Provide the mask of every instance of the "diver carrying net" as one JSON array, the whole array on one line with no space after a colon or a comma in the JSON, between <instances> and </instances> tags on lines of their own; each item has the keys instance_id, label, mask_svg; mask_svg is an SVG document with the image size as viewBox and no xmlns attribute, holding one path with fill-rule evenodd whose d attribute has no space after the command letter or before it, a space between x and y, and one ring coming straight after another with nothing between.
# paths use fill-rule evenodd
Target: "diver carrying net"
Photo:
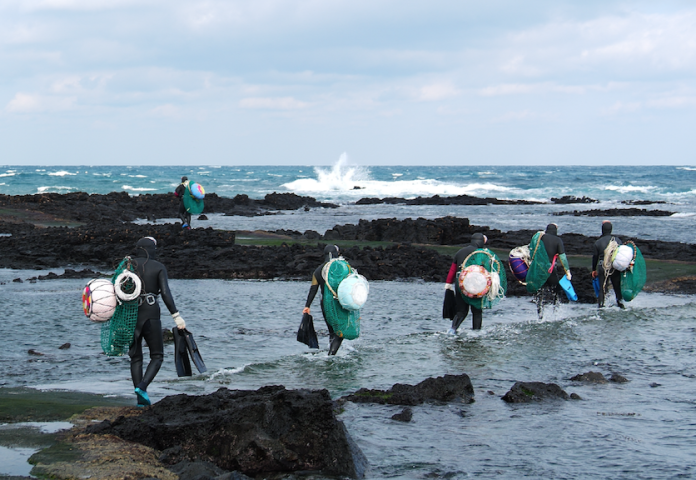
<instances>
[{"instance_id":1,"label":"diver carrying net","mask_svg":"<svg viewBox=\"0 0 696 480\"><path fill-rule=\"evenodd\" d=\"M548 257L548 255L542 239L544 232L538 231L532 238L529 245L530 257L529 269L526 276L526 288L529 293L535 293L540 290L548 279L550 275L549 271L552 264Z\"/></svg>"},{"instance_id":2,"label":"diver carrying net","mask_svg":"<svg viewBox=\"0 0 696 480\"><path fill-rule=\"evenodd\" d=\"M338 259L334 259L327 263L322 270L322 275L325 281L324 290L322 297L323 312L326 317L327 323L332 327L334 334L345 339L352 340L359 337L360 331L360 310L349 310L343 307L338 299L338 289L341 282L354 272L354 271L346 261L339 257Z\"/></svg>"},{"instance_id":3,"label":"diver carrying net","mask_svg":"<svg viewBox=\"0 0 696 480\"><path fill-rule=\"evenodd\" d=\"M507 288L507 279L505 270L502 263L494 252L486 248L480 248L468 255L461 266L461 270L458 276L459 280L456 284L456 288L468 304L479 309L490 309L495 305L505 296Z\"/></svg>"},{"instance_id":4,"label":"diver carrying net","mask_svg":"<svg viewBox=\"0 0 696 480\"><path fill-rule=\"evenodd\" d=\"M201 193L202 189L199 184L187 182L186 189L183 195L183 201L184 207L189 214L199 214L203 212L204 206L204 201ZM199 199L196 195L198 195Z\"/></svg>"},{"instance_id":5,"label":"diver carrying net","mask_svg":"<svg viewBox=\"0 0 696 480\"><path fill-rule=\"evenodd\" d=\"M138 316L138 297L140 286L139 282L135 282L132 278L137 278L129 256L125 257L117 267L111 280L115 285L117 292L121 292L118 303L110 320L102 324L101 335L101 346L104 353L108 356L121 356L127 353L133 341L134 332ZM120 298L124 293L128 299L135 296L133 300L125 301ZM120 281L120 285L116 285Z\"/></svg>"},{"instance_id":6,"label":"diver carrying net","mask_svg":"<svg viewBox=\"0 0 696 480\"><path fill-rule=\"evenodd\" d=\"M630 301L634 299L642 289L646 281L646 264L642 254L634 242L629 241L624 244L631 247L633 251L633 259L628 268L621 273L621 290L622 296L625 301Z\"/></svg>"}]
</instances>

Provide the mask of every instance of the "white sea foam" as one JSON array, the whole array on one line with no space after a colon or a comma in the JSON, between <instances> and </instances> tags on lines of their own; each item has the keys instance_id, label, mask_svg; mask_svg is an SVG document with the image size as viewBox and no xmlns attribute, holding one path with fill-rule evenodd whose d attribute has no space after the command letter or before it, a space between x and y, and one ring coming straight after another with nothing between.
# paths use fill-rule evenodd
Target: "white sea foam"
<instances>
[{"instance_id":1,"label":"white sea foam","mask_svg":"<svg viewBox=\"0 0 696 480\"><path fill-rule=\"evenodd\" d=\"M147 176L139 174L137 175L129 175L130 178L147 178Z\"/></svg>"},{"instance_id":2,"label":"white sea foam","mask_svg":"<svg viewBox=\"0 0 696 480\"><path fill-rule=\"evenodd\" d=\"M444 195L448 196L465 195L484 196L492 192L512 194L512 188L488 182L482 183L455 184L438 181L433 179L399 180L401 174L392 174L394 181L380 181L371 179L369 170L363 167L348 165L348 157L344 152L335 165L329 169L315 167L316 178L303 178L280 185L288 190L300 194L322 196L329 196L339 194L355 198L364 197L401 197L412 198L418 196Z\"/></svg>"},{"instance_id":3,"label":"white sea foam","mask_svg":"<svg viewBox=\"0 0 696 480\"><path fill-rule=\"evenodd\" d=\"M236 374L241 373L252 364L246 364L242 366L235 368L223 368L211 374L209 378L211 381L219 377L225 377Z\"/></svg>"},{"instance_id":4,"label":"white sea foam","mask_svg":"<svg viewBox=\"0 0 696 480\"><path fill-rule=\"evenodd\" d=\"M74 188L76 187L60 186L42 186L37 188L38 193L45 193L50 191L63 190L67 191L76 189Z\"/></svg>"},{"instance_id":5,"label":"white sea foam","mask_svg":"<svg viewBox=\"0 0 696 480\"><path fill-rule=\"evenodd\" d=\"M696 213L692 212L681 212L679 213L675 213L670 216L671 217L681 217L679 218L688 217L692 217L696 216Z\"/></svg>"},{"instance_id":6,"label":"white sea foam","mask_svg":"<svg viewBox=\"0 0 696 480\"><path fill-rule=\"evenodd\" d=\"M157 189L139 187L139 188L127 185L122 185L121 189L128 191L154 191Z\"/></svg>"},{"instance_id":7,"label":"white sea foam","mask_svg":"<svg viewBox=\"0 0 696 480\"><path fill-rule=\"evenodd\" d=\"M696 167L677 167L677 170L696 171Z\"/></svg>"},{"instance_id":8,"label":"white sea foam","mask_svg":"<svg viewBox=\"0 0 696 480\"><path fill-rule=\"evenodd\" d=\"M620 186L611 185L603 187L604 190L615 191L621 193L629 193L633 192L648 193L658 188L654 186Z\"/></svg>"},{"instance_id":9,"label":"white sea foam","mask_svg":"<svg viewBox=\"0 0 696 480\"><path fill-rule=\"evenodd\" d=\"M17 175L14 173L2 173L4 174L0 174L0 177L9 177Z\"/></svg>"},{"instance_id":10,"label":"white sea foam","mask_svg":"<svg viewBox=\"0 0 696 480\"><path fill-rule=\"evenodd\" d=\"M50 176L74 176L78 174L65 171L59 171L57 172L51 172L47 174Z\"/></svg>"}]
</instances>

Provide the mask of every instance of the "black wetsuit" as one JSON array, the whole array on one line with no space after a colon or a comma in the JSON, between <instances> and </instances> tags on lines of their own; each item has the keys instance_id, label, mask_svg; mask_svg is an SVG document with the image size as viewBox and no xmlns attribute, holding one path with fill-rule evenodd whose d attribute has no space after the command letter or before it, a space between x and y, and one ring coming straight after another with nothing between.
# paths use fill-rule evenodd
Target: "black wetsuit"
<instances>
[{"instance_id":1,"label":"black wetsuit","mask_svg":"<svg viewBox=\"0 0 696 480\"><path fill-rule=\"evenodd\" d=\"M322 275L322 268L333 258L338 258L338 248L334 245L327 245L324 250L325 258L324 262L315 269L312 278L312 284L307 299L305 307L309 309L318 291L321 290L322 294L322 300L320 304L323 316L329 332L330 345L329 348L329 355L335 355L342 343L343 338L335 335L332 327L327 321L323 303L323 296L325 281Z\"/></svg>"},{"instance_id":2,"label":"black wetsuit","mask_svg":"<svg viewBox=\"0 0 696 480\"><path fill-rule=\"evenodd\" d=\"M129 352L131 360L131 374L134 386L146 392L148 386L154 379L162 365L164 353L163 346L162 327L160 317L160 307L156 295L160 295L170 313L176 313L177 311L168 283L167 271L164 265L155 260L156 255L154 242L149 239L141 239L136 244L136 255L132 260L134 267L143 284L140 299L141 303L138 309L138 317L133 340ZM150 353L150 362L143 376L143 361L142 342L144 338Z\"/></svg>"},{"instance_id":3,"label":"black wetsuit","mask_svg":"<svg viewBox=\"0 0 696 480\"><path fill-rule=\"evenodd\" d=\"M553 262L555 256L558 255L553 270L544 285L556 291L560 278L566 273L562 263L567 263L563 241L557 236L557 226L554 224L549 224L541 239L548 255L549 261Z\"/></svg>"},{"instance_id":4,"label":"black wetsuit","mask_svg":"<svg viewBox=\"0 0 696 480\"><path fill-rule=\"evenodd\" d=\"M477 330L482 328L482 310L470 305L464 300L462 295L459 290L458 281L455 275L454 283L455 287L456 314L452 322L452 328L455 332L459 327L471 309L472 315L472 329ZM470 254L476 250L484 247L485 241L484 235L480 233L473 233L470 245L464 247L455 254L452 265L456 265L455 271L459 272L463 263Z\"/></svg>"},{"instance_id":5,"label":"black wetsuit","mask_svg":"<svg viewBox=\"0 0 696 480\"><path fill-rule=\"evenodd\" d=\"M179 185L178 185L174 193L178 197L180 201L178 213L183 225L191 226L191 214L187 211L183 200L185 192L186 193L188 181Z\"/></svg>"},{"instance_id":6,"label":"black wetsuit","mask_svg":"<svg viewBox=\"0 0 696 480\"><path fill-rule=\"evenodd\" d=\"M557 304L560 298L564 295L563 290L558 281L569 271L569 267L566 256L563 242L557 235L557 226L554 224L549 224L541 238L547 253L549 261L553 263L553 269L543 286L539 289L535 295L536 308L540 319L543 315L543 311L545 290L550 292L553 304ZM554 257L557 257L554 264Z\"/></svg>"},{"instance_id":7,"label":"black wetsuit","mask_svg":"<svg viewBox=\"0 0 696 480\"><path fill-rule=\"evenodd\" d=\"M609 221L602 224L602 236L597 240L593 246L592 271L596 271L600 282L600 287L598 297L598 303L599 307L603 307L605 303L605 291L607 284L606 273L603 266L604 253L612 238L620 245L622 244L621 238L611 235L613 226ZM618 306L622 307L621 278L621 271L614 270L609 277L616 296Z\"/></svg>"}]
</instances>

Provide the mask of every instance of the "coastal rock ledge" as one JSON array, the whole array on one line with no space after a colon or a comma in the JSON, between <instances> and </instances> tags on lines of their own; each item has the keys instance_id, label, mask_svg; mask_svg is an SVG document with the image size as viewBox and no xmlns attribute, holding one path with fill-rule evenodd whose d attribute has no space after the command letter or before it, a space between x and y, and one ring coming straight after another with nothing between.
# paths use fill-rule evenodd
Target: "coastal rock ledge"
<instances>
[{"instance_id":1,"label":"coastal rock ledge","mask_svg":"<svg viewBox=\"0 0 696 480\"><path fill-rule=\"evenodd\" d=\"M123 416L86 427L85 433L94 435L112 436L149 447L161 452L160 461L169 467L186 462L209 462L228 472L235 471L251 476L275 473L306 472L311 471L329 475L357 478L363 477L367 462L359 448L349 436L342 422L337 419L334 412L334 404L327 390L288 390L281 386L267 386L255 391L230 390L222 388L212 394L201 396L178 395L166 397L136 416Z\"/></svg>"}]
</instances>

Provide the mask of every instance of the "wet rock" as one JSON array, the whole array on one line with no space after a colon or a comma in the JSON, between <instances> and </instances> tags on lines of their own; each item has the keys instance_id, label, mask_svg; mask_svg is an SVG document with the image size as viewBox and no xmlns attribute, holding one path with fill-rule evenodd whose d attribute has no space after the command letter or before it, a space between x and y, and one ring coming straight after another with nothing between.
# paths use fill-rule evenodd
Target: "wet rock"
<instances>
[{"instance_id":1,"label":"wet rock","mask_svg":"<svg viewBox=\"0 0 696 480\"><path fill-rule=\"evenodd\" d=\"M675 212L656 210L650 210L634 208L615 208L613 209L607 209L579 210L581 211L575 210L571 212L555 212L551 215L560 216L581 216L604 217L613 217L628 216L632 217L639 216L672 216Z\"/></svg>"},{"instance_id":2,"label":"wet rock","mask_svg":"<svg viewBox=\"0 0 696 480\"><path fill-rule=\"evenodd\" d=\"M561 387L554 383L532 382L516 382L510 390L501 399L508 403L528 403L553 399L559 399L568 400L569 396Z\"/></svg>"},{"instance_id":3,"label":"wet rock","mask_svg":"<svg viewBox=\"0 0 696 480\"><path fill-rule=\"evenodd\" d=\"M428 401L449 402L457 400L472 404L474 400L474 391L469 377L465 374L459 375L447 375L435 378L429 378L414 386L405 384L395 384L388 390L382 390L362 388L352 394L342 397L340 401L350 401L356 403L371 403L414 406Z\"/></svg>"},{"instance_id":4,"label":"wet rock","mask_svg":"<svg viewBox=\"0 0 696 480\"><path fill-rule=\"evenodd\" d=\"M661 384L653 382L648 385L652 388L656 388L661 386Z\"/></svg>"},{"instance_id":5,"label":"wet rock","mask_svg":"<svg viewBox=\"0 0 696 480\"><path fill-rule=\"evenodd\" d=\"M394 420L407 423L411 421L413 416L412 408L406 407L399 413L395 414L390 418Z\"/></svg>"},{"instance_id":6,"label":"wet rock","mask_svg":"<svg viewBox=\"0 0 696 480\"><path fill-rule=\"evenodd\" d=\"M68 342L63 344L58 348L62 350L63 350L71 348L71 343Z\"/></svg>"},{"instance_id":7,"label":"wet rock","mask_svg":"<svg viewBox=\"0 0 696 480\"><path fill-rule=\"evenodd\" d=\"M283 472L320 471L324 474L357 477L363 477L366 462L364 456L350 438L343 425L334 415L334 404L327 391L287 390L281 386L268 386L255 391L234 391L222 388L210 395L199 396L179 395L166 397L135 417L118 418L105 427L99 426L99 433L112 435L168 453L168 461L210 462L226 471L238 471L251 476ZM89 427L85 430L90 433L94 427Z\"/></svg>"},{"instance_id":8,"label":"wet rock","mask_svg":"<svg viewBox=\"0 0 696 480\"><path fill-rule=\"evenodd\" d=\"M585 373L576 375L570 378L571 381L583 382L588 383L603 384L607 383L607 381L603 374L599 372L590 371Z\"/></svg>"},{"instance_id":9,"label":"wet rock","mask_svg":"<svg viewBox=\"0 0 696 480\"><path fill-rule=\"evenodd\" d=\"M166 329L162 329L162 335L164 344L165 343L170 343L174 341L174 338L173 333L171 330L164 328Z\"/></svg>"},{"instance_id":10,"label":"wet rock","mask_svg":"<svg viewBox=\"0 0 696 480\"><path fill-rule=\"evenodd\" d=\"M407 199L399 197L373 198L364 198L356 201L356 205L393 204L416 205L486 205L490 204L497 205L522 205L541 204L542 202L523 200L503 200L489 197L483 198L466 195L452 196L442 197L438 195L430 197L419 197L412 199Z\"/></svg>"},{"instance_id":11,"label":"wet rock","mask_svg":"<svg viewBox=\"0 0 696 480\"><path fill-rule=\"evenodd\" d=\"M204 214L202 214L198 216L197 220L201 221L205 221L209 220L207 216Z\"/></svg>"},{"instance_id":12,"label":"wet rock","mask_svg":"<svg viewBox=\"0 0 696 480\"><path fill-rule=\"evenodd\" d=\"M613 372L609 380L609 381L613 383L627 383L628 379L625 377L621 375Z\"/></svg>"},{"instance_id":13,"label":"wet rock","mask_svg":"<svg viewBox=\"0 0 696 480\"><path fill-rule=\"evenodd\" d=\"M230 472L224 470L209 462L201 461L189 462L191 461L182 461L167 468L179 476L179 480L195 480L214 479L222 475ZM243 476L243 478L248 478L250 477Z\"/></svg>"},{"instance_id":14,"label":"wet rock","mask_svg":"<svg viewBox=\"0 0 696 480\"><path fill-rule=\"evenodd\" d=\"M45 354L41 352L34 349L29 349L27 353L30 355L37 356L45 356Z\"/></svg>"},{"instance_id":15,"label":"wet rock","mask_svg":"<svg viewBox=\"0 0 696 480\"><path fill-rule=\"evenodd\" d=\"M571 393L570 395L570 399L575 400L582 400L582 398L576 393Z\"/></svg>"},{"instance_id":16,"label":"wet rock","mask_svg":"<svg viewBox=\"0 0 696 480\"><path fill-rule=\"evenodd\" d=\"M550 199L551 203L558 204L580 204L599 203L598 200L588 197L584 196L580 197L572 196L564 196L560 198L555 198L553 197Z\"/></svg>"},{"instance_id":17,"label":"wet rock","mask_svg":"<svg viewBox=\"0 0 696 480\"><path fill-rule=\"evenodd\" d=\"M20 278L16 278L12 280L14 283L23 283L23 280Z\"/></svg>"}]
</instances>

